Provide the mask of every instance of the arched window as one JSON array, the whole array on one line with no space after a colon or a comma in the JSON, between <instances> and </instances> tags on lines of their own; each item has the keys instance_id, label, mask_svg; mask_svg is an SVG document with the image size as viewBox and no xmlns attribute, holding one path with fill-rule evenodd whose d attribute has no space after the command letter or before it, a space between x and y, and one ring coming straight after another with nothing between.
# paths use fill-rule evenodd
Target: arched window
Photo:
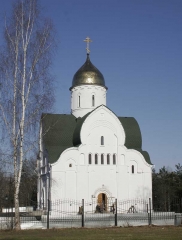
<instances>
[{"instance_id":1,"label":"arched window","mask_svg":"<svg viewBox=\"0 0 182 240\"><path fill-rule=\"evenodd\" d=\"M89 159L89 164L92 164L92 155L90 153L88 157Z\"/></svg>"},{"instance_id":2,"label":"arched window","mask_svg":"<svg viewBox=\"0 0 182 240\"><path fill-rule=\"evenodd\" d=\"M110 164L110 154L107 154L107 164Z\"/></svg>"},{"instance_id":3,"label":"arched window","mask_svg":"<svg viewBox=\"0 0 182 240\"><path fill-rule=\"evenodd\" d=\"M96 106L95 105L95 97L96 96L92 95L92 107Z\"/></svg>"},{"instance_id":4,"label":"arched window","mask_svg":"<svg viewBox=\"0 0 182 240\"><path fill-rule=\"evenodd\" d=\"M104 164L104 154L101 154L101 164Z\"/></svg>"},{"instance_id":5,"label":"arched window","mask_svg":"<svg viewBox=\"0 0 182 240\"><path fill-rule=\"evenodd\" d=\"M95 154L95 164L98 164L98 156L99 155Z\"/></svg>"},{"instance_id":6,"label":"arched window","mask_svg":"<svg viewBox=\"0 0 182 240\"><path fill-rule=\"evenodd\" d=\"M78 96L78 107L82 106L81 105L81 99L79 98L81 98L79 94Z\"/></svg>"},{"instance_id":7,"label":"arched window","mask_svg":"<svg viewBox=\"0 0 182 240\"><path fill-rule=\"evenodd\" d=\"M133 166L132 164L131 169L132 174L134 174L134 164Z\"/></svg>"},{"instance_id":8,"label":"arched window","mask_svg":"<svg viewBox=\"0 0 182 240\"><path fill-rule=\"evenodd\" d=\"M101 145L104 145L104 136L101 136Z\"/></svg>"},{"instance_id":9,"label":"arched window","mask_svg":"<svg viewBox=\"0 0 182 240\"><path fill-rule=\"evenodd\" d=\"M113 154L113 165L116 165L116 154Z\"/></svg>"},{"instance_id":10,"label":"arched window","mask_svg":"<svg viewBox=\"0 0 182 240\"><path fill-rule=\"evenodd\" d=\"M72 164L69 164L69 167L72 167Z\"/></svg>"}]
</instances>

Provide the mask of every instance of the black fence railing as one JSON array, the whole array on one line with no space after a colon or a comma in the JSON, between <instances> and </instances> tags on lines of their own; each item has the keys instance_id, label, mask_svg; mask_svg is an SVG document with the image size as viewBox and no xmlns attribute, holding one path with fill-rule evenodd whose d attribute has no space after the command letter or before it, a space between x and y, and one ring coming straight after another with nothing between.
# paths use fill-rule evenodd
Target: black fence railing
<instances>
[{"instance_id":1,"label":"black fence railing","mask_svg":"<svg viewBox=\"0 0 182 240\"><path fill-rule=\"evenodd\" d=\"M154 198L153 201L153 210L156 211L170 212L174 212L181 213L182 211L182 198L178 199L180 198L172 198L174 199L168 198L163 200L159 200L156 198Z\"/></svg>"},{"instance_id":2,"label":"black fence railing","mask_svg":"<svg viewBox=\"0 0 182 240\"><path fill-rule=\"evenodd\" d=\"M32 207L28 207L20 208L20 215L21 227L22 229L39 228L57 228L80 227L97 227L120 226L126 226L149 225L153 224L158 225L178 225L182 224L182 203L181 199L172 199L170 203L166 209L166 203L160 204L150 199L148 201L140 199L117 201L117 199L109 198L101 202L94 198L90 202L83 199L79 201L71 200L67 199L54 201L55 202L49 202L49 208L36 210ZM4 208L0 214L0 229L14 229L14 212L13 208Z\"/></svg>"}]
</instances>

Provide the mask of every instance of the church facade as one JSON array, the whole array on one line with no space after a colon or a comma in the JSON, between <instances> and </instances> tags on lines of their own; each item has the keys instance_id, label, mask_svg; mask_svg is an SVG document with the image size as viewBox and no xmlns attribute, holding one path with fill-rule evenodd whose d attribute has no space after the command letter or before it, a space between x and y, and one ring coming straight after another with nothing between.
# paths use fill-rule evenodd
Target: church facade
<instances>
[{"instance_id":1,"label":"church facade","mask_svg":"<svg viewBox=\"0 0 182 240\"><path fill-rule=\"evenodd\" d=\"M111 198L120 200L133 199L140 199L147 200L152 197L152 166L148 152L142 150L142 138L139 126L136 120L132 117L117 117L106 105L106 95L107 89L103 75L91 62L89 53L87 53L86 61L80 69L74 75L71 88L71 114L42 114L40 134L40 148L38 161L38 208L46 208L48 198L52 201L60 199L87 200L100 199L104 201Z\"/></svg>"}]
</instances>

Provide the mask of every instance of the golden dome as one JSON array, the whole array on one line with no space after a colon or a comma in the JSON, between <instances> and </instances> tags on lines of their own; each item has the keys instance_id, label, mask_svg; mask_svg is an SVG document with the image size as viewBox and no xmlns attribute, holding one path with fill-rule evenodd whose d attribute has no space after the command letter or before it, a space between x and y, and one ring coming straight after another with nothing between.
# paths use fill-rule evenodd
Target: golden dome
<instances>
[{"instance_id":1,"label":"golden dome","mask_svg":"<svg viewBox=\"0 0 182 240\"><path fill-rule=\"evenodd\" d=\"M73 86L69 89L71 90L74 87L82 85L97 85L102 86L106 88L107 89L106 85L105 87L105 81L104 78L102 74L91 62L89 56L88 52L86 61L83 65L75 74L73 78L72 85Z\"/></svg>"}]
</instances>

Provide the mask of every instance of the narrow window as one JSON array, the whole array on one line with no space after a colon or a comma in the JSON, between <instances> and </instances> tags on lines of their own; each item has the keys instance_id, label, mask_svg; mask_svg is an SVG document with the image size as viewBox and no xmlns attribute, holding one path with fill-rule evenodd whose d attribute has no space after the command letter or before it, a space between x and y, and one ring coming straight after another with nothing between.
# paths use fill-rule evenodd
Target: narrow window
<instances>
[{"instance_id":1,"label":"narrow window","mask_svg":"<svg viewBox=\"0 0 182 240\"><path fill-rule=\"evenodd\" d=\"M107 164L110 164L110 154L107 154Z\"/></svg>"},{"instance_id":2,"label":"narrow window","mask_svg":"<svg viewBox=\"0 0 182 240\"><path fill-rule=\"evenodd\" d=\"M78 97L78 107L80 107L80 94Z\"/></svg>"},{"instance_id":3,"label":"narrow window","mask_svg":"<svg viewBox=\"0 0 182 240\"><path fill-rule=\"evenodd\" d=\"M134 165L131 166L132 174L134 174Z\"/></svg>"},{"instance_id":4,"label":"narrow window","mask_svg":"<svg viewBox=\"0 0 182 240\"><path fill-rule=\"evenodd\" d=\"M104 164L104 154L101 154L101 164Z\"/></svg>"},{"instance_id":5,"label":"narrow window","mask_svg":"<svg viewBox=\"0 0 182 240\"><path fill-rule=\"evenodd\" d=\"M72 167L72 164L69 164L69 167Z\"/></svg>"},{"instance_id":6,"label":"narrow window","mask_svg":"<svg viewBox=\"0 0 182 240\"><path fill-rule=\"evenodd\" d=\"M95 164L98 164L98 156L99 155L95 154Z\"/></svg>"},{"instance_id":7,"label":"narrow window","mask_svg":"<svg viewBox=\"0 0 182 240\"><path fill-rule=\"evenodd\" d=\"M80 107L80 98L81 98L79 94L78 96L78 107Z\"/></svg>"},{"instance_id":8,"label":"narrow window","mask_svg":"<svg viewBox=\"0 0 182 240\"><path fill-rule=\"evenodd\" d=\"M116 154L113 154L113 165L116 165Z\"/></svg>"},{"instance_id":9,"label":"narrow window","mask_svg":"<svg viewBox=\"0 0 182 240\"><path fill-rule=\"evenodd\" d=\"M89 156L89 164L92 164L92 157L90 153Z\"/></svg>"},{"instance_id":10,"label":"narrow window","mask_svg":"<svg viewBox=\"0 0 182 240\"><path fill-rule=\"evenodd\" d=\"M95 97L96 96L92 95L92 107L96 106L95 105Z\"/></svg>"},{"instance_id":11,"label":"narrow window","mask_svg":"<svg viewBox=\"0 0 182 240\"><path fill-rule=\"evenodd\" d=\"M104 138L105 137L101 136L101 145L104 145Z\"/></svg>"}]
</instances>

